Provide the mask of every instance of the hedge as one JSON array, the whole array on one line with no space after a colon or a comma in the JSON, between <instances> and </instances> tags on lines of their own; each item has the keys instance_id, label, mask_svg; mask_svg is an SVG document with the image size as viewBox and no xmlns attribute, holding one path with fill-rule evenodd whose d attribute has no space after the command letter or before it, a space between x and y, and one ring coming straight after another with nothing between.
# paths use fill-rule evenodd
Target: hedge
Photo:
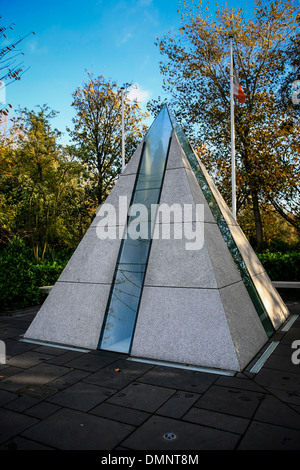
<instances>
[{"instance_id":1,"label":"hedge","mask_svg":"<svg viewBox=\"0 0 300 470\"><path fill-rule=\"evenodd\" d=\"M39 287L46 285L53 285L56 281L67 263L67 258L55 261L47 261L43 263L36 264L33 258L31 250L26 245L22 239L15 237L5 249L0 252L0 310L9 310L20 309L40 304L44 295L40 292Z\"/></svg>"},{"instance_id":2,"label":"hedge","mask_svg":"<svg viewBox=\"0 0 300 470\"><path fill-rule=\"evenodd\" d=\"M278 252L267 252L257 253L260 260L272 281L300 281L300 254L298 251L284 252L286 253Z\"/></svg>"},{"instance_id":3,"label":"hedge","mask_svg":"<svg viewBox=\"0 0 300 470\"><path fill-rule=\"evenodd\" d=\"M14 238L0 253L0 310L7 310L20 309L40 304L45 296L40 291L38 287L48 285L53 285L59 277L67 262L71 254L64 252L58 253L55 261L47 260L44 263L36 264L33 258L32 253L23 240L19 238ZM270 252L266 251L258 254L258 256L270 277L274 281L300 281L300 252Z\"/></svg>"}]
</instances>

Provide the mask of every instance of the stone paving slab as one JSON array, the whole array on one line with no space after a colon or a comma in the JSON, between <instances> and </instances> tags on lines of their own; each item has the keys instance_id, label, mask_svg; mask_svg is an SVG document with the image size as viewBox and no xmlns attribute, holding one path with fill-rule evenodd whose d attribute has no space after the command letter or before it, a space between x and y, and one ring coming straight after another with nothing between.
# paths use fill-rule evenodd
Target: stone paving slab
<instances>
[{"instance_id":1,"label":"stone paving slab","mask_svg":"<svg viewBox=\"0 0 300 470\"><path fill-rule=\"evenodd\" d=\"M280 341L276 348L257 373L251 373L251 365L245 370L232 376L176 368L127 360L127 356L103 351L83 352L20 341L39 308L36 308L0 316L0 339L5 340L7 352L7 363L0 366L0 450L97 450L115 452L184 452L206 450L300 450L300 364L292 364L292 342L300 339L300 316L288 331L278 331L270 341ZM300 301L293 300L291 304L293 314L300 314Z\"/></svg>"}]
</instances>

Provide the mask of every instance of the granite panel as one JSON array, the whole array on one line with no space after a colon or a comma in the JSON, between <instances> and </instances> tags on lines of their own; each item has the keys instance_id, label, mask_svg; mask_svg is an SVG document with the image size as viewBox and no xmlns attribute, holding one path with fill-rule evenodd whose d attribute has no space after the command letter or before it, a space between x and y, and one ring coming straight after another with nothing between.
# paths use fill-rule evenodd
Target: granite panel
<instances>
[{"instance_id":1,"label":"granite panel","mask_svg":"<svg viewBox=\"0 0 300 470\"><path fill-rule=\"evenodd\" d=\"M63 271L59 278L59 282L76 282L93 283L110 284L113 279L116 263L118 258L121 240L118 236L114 239L100 239L97 233L97 229L92 226L86 233L76 250ZM113 228L117 230L118 226Z\"/></svg>"},{"instance_id":2,"label":"granite panel","mask_svg":"<svg viewBox=\"0 0 300 470\"><path fill-rule=\"evenodd\" d=\"M91 349L96 349L98 344L103 319L105 312L110 289L110 285L98 284L57 282L32 323L24 335L26 339L36 340Z\"/></svg>"},{"instance_id":3,"label":"granite panel","mask_svg":"<svg viewBox=\"0 0 300 470\"><path fill-rule=\"evenodd\" d=\"M248 364L266 343L268 339L262 324L245 287L242 281L219 290L229 327L241 369L245 368Z\"/></svg>"},{"instance_id":4,"label":"granite panel","mask_svg":"<svg viewBox=\"0 0 300 470\"><path fill-rule=\"evenodd\" d=\"M189 241L185 236L185 230L182 224L170 224L170 239L163 239L161 235L159 239L153 239L145 279L145 286L185 287L191 287L216 288L217 284L207 248L202 237L205 237L206 224L197 223L193 228L195 235L195 239ZM164 224L157 224L155 229L163 236L165 228ZM180 234L180 230L182 234L182 239L174 239L174 234ZM199 249L194 250L187 249L190 243L193 248L199 246Z\"/></svg>"},{"instance_id":5,"label":"granite panel","mask_svg":"<svg viewBox=\"0 0 300 470\"><path fill-rule=\"evenodd\" d=\"M230 252L223 238L219 228L216 224L205 224L204 232L205 240L205 244L207 248L215 275L217 284L219 288L241 281L241 276L238 270Z\"/></svg>"},{"instance_id":6,"label":"granite panel","mask_svg":"<svg viewBox=\"0 0 300 470\"><path fill-rule=\"evenodd\" d=\"M264 305L270 319L276 331L289 316L289 311L278 292L274 287L269 277L266 272L264 272L259 274L252 277L255 287Z\"/></svg>"},{"instance_id":7,"label":"granite panel","mask_svg":"<svg viewBox=\"0 0 300 470\"><path fill-rule=\"evenodd\" d=\"M91 227L97 226L101 221L110 227L117 225L125 225L127 217L127 212L130 205L133 189L135 184L136 176L135 174L130 174L128 175L121 175L116 181L115 185L108 196L103 204L98 208L96 216L92 222ZM107 205L111 205L115 212L114 214L113 210L107 213L103 210L106 208L112 209Z\"/></svg>"},{"instance_id":8,"label":"granite panel","mask_svg":"<svg viewBox=\"0 0 300 470\"><path fill-rule=\"evenodd\" d=\"M122 176L126 176L132 174L137 174L139 166L139 165L144 143L144 137L139 144L137 148L132 156L126 165L122 173Z\"/></svg>"},{"instance_id":9,"label":"granite panel","mask_svg":"<svg viewBox=\"0 0 300 470\"><path fill-rule=\"evenodd\" d=\"M219 293L217 289L195 289L152 287L144 287L131 353L134 356L220 369L239 370L239 365Z\"/></svg>"}]
</instances>

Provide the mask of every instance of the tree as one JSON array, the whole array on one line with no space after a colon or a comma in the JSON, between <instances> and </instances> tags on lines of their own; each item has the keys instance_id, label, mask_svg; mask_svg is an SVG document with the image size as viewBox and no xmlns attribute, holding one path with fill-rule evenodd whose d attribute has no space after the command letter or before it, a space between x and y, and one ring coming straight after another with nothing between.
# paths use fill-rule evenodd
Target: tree
<instances>
[{"instance_id":1,"label":"tree","mask_svg":"<svg viewBox=\"0 0 300 470\"><path fill-rule=\"evenodd\" d=\"M75 245L79 241L76 232L77 225L74 220L70 220L70 213L74 213L71 206L75 206L80 193L85 192L84 183L81 176L83 169L79 162L74 161L68 148L62 148L58 143L59 132L50 126L50 119L57 114L44 105L37 112L26 109L20 111L20 116L14 119L10 132L12 137L2 152L0 164L3 172L0 178L0 220L2 217L2 236L4 231L10 240L13 236L18 236L30 242L36 262L44 261L46 250L52 251L54 247Z\"/></svg>"},{"instance_id":2,"label":"tree","mask_svg":"<svg viewBox=\"0 0 300 470\"><path fill-rule=\"evenodd\" d=\"M17 46L27 37L31 34L36 34L32 32L18 40L0 49L0 93L4 94L5 87L12 83L12 82L20 80L23 73L27 70L24 65L22 61L20 63L19 57L25 54L17 49ZM7 116L9 110L12 106L10 104L6 105L5 100L0 100L0 118L3 116ZM8 26L0 26L0 37L7 38L5 32L13 30L13 24L12 24ZM0 19L2 19L1 15Z\"/></svg>"},{"instance_id":3,"label":"tree","mask_svg":"<svg viewBox=\"0 0 300 470\"><path fill-rule=\"evenodd\" d=\"M122 141L121 136L122 122L121 103L121 91L116 82L109 82L103 75L94 79L90 73L88 82L77 88L73 95L74 99L72 105L76 111L76 116L73 120L75 129L70 133L77 146L77 156L86 166L90 174L96 204L102 204L112 187L121 170L121 147ZM126 102L124 114L125 127L126 131L125 152L127 162L141 139L146 130L146 125L142 122L148 113L142 113L137 102ZM127 83L126 87L131 86Z\"/></svg>"},{"instance_id":4,"label":"tree","mask_svg":"<svg viewBox=\"0 0 300 470\"><path fill-rule=\"evenodd\" d=\"M279 105L278 93L287 73L285 58L287 44L296 30L295 8L291 0L265 3L257 0L254 17L247 20L243 15L243 9L221 8L217 6L215 19L206 18L201 2L193 8L184 1L179 35L170 33L156 42L164 59L160 65L164 80L164 89L172 98L171 105L176 116L194 145L202 149L202 159L212 173L226 200L230 202L231 173L230 168L230 99L229 36L234 35L234 54L246 100L244 104L235 103L237 180L237 204L238 212L250 206L255 223L256 244L259 248L263 243L263 232L261 208L268 201L274 201L274 196L280 194L280 199L293 200L299 196L299 188L296 182L299 175L299 123L294 123L292 133L287 126L292 116ZM148 109L153 110L160 106L161 100L150 103Z\"/></svg>"}]
</instances>

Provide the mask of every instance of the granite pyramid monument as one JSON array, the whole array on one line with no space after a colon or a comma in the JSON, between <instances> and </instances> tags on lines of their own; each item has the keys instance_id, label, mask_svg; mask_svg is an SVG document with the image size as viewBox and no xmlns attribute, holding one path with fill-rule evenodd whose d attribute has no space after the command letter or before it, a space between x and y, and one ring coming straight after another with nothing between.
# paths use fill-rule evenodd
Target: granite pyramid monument
<instances>
[{"instance_id":1,"label":"granite pyramid monument","mask_svg":"<svg viewBox=\"0 0 300 470\"><path fill-rule=\"evenodd\" d=\"M121 352L134 358L149 359L231 371L242 371L290 314L260 262L203 165L196 155L182 131L165 105L160 112L116 183L104 205L100 207L94 220L24 336L25 340L38 341L68 346Z\"/></svg>"}]
</instances>

